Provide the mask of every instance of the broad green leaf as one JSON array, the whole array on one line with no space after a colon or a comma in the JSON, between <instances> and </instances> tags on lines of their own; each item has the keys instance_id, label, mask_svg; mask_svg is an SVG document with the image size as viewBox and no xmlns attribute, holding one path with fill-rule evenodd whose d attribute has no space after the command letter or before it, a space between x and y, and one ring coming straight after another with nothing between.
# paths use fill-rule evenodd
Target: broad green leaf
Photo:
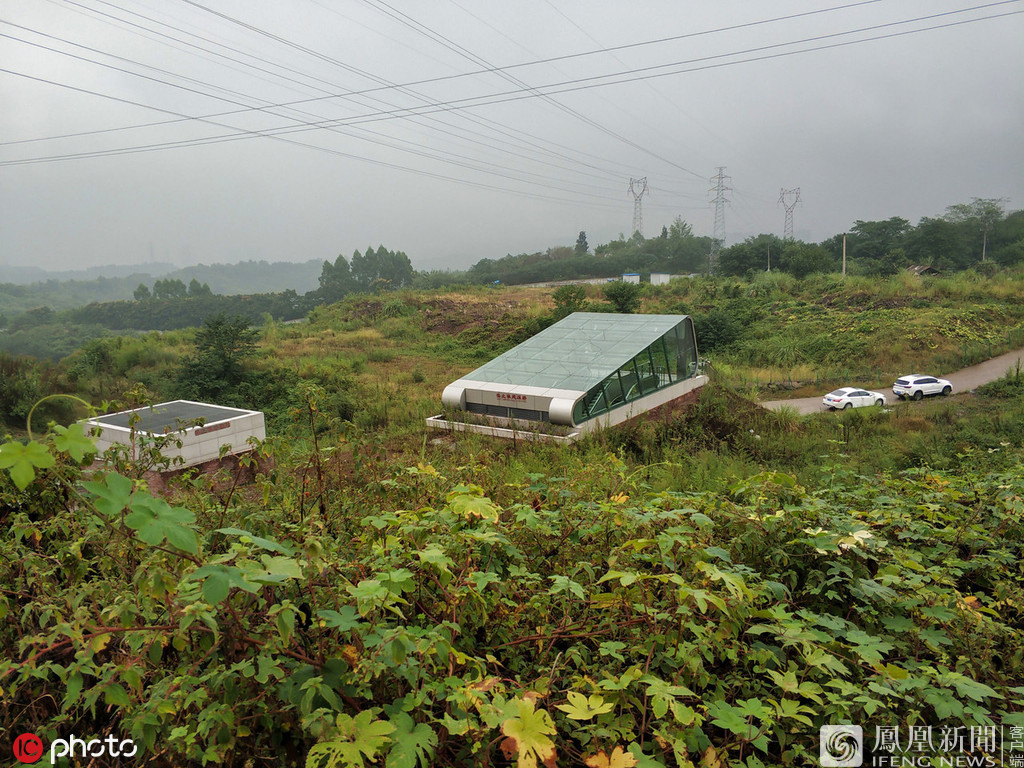
<instances>
[{"instance_id":1,"label":"broad green leaf","mask_svg":"<svg viewBox=\"0 0 1024 768\"><path fill-rule=\"evenodd\" d=\"M729 552L717 546L709 546L703 550L708 556L730 563L733 561Z\"/></svg>"},{"instance_id":2,"label":"broad green leaf","mask_svg":"<svg viewBox=\"0 0 1024 768\"><path fill-rule=\"evenodd\" d=\"M66 694L64 699L63 708L65 710L77 700L83 687L83 677L80 673L76 672L68 675L66 689Z\"/></svg>"},{"instance_id":3,"label":"broad green leaf","mask_svg":"<svg viewBox=\"0 0 1024 768\"><path fill-rule=\"evenodd\" d=\"M351 606L342 606L339 611L323 610L317 612L317 617L324 622L324 626L337 629L341 631L348 631L362 625L358 614L355 608Z\"/></svg>"},{"instance_id":4,"label":"broad green leaf","mask_svg":"<svg viewBox=\"0 0 1024 768\"><path fill-rule=\"evenodd\" d=\"M636 768L666 768L665 764L657 759L644 754L643 749L637 742L632 742L628 745L629 753L633 756L636 761Z\"/></svg>"},{"instance_id":5,"label":"broad green leaf","mask_svg":"<svg viewBox=\"0 0 1024 768\"><path fill-rule=\"evenodd\" d=\"M45 446L35 442L24 444L18 442L10 441L0 446L0 468L8 469L12 480L19 490L24 490L35 479L36 469L49 468L55 464L55 459L47 450Z\"/></svg>"},{"instance_id":6,"label":"broad green leaf","mask_svg":"<svg viewBox=\"0 0 1024 768\"><path fill-rule=\"evenodd\" d=\"M455 513L467 518L480 518L494 522L498 521L500 511L496 505L487 497L464 494L454 496L450 501L451 508Z\"/></svg>"},{"instance_id":7,"label":"broad green leaf","mask_svg":"<svg viewBox=\"0 0 1024 768\"><path fill-rule=\"evenodd\" d=\"M423 550L417 552L417 556L422 562L434 565L441 571L448 572L450 567L455 564L446 554L443 550L436 546L430 546Z\"/></svg>"},{"instance_id":8,"label":"broad green leaf","mask_svg":"<svg viewBox=\"0 0 1024 768\"><path fill-rule=\"evenodd\" d=\"M693 512L690 516L691 520L703 529L708 529L713 528L715 524L712 518L703 513L697 512Z\"/></svg>"},{"instance_id":9,"label":"broad green leaf","mask_svg":"<svg viewBox=\"0 0 1024 768\"><path fill-rule=\"evenodd\" d=\"M212 605L216 605L227 597L230 588L236 587L253 594L260 589L258 585L247 580L243 571L236 567L219 564L211 564L200 567L188 575L188 579L196 581L203 580L202 590L204 599Z\"/></svg>"},{"instance_id":10,"label":"broad green leaf","mask_svg":"<svg viewBox=\"0 0 1024 768\"><path fill-rule=\"evenodd\" d=\"M951 685L956 688L958 694L980 702L989 697L998 697L999 695L995 690L988 686L956 672L949 672L939 676L939 681L947 686Z\"/></svg>"},{"instance_id":11,"label":"broad green leaf","mask_svg":"<svg viewBox=\"0 0 1024 768\"><path fill-rule=\"evenodd\" d=\"M563 575L554 575L548 577L554 582L548 593L552 595L569 592L580 599L585 599L585 592L582 586L577 582Z\"/></svg>"},{"instance_id":12,"label":"broad green leaf","mask_svg":"<svg viewBox=\"0 0 1024 768\"><path fill-rule=\"evenodd\" d=\"M550 768L554 768L556 763L556 747L550 736L555 735L556 731L549 714L544 710L535 710L533 700L528 698L516 699L511 702L517 715L504 721L501 727L502 732L507 738L501 742L501 748L507 759L517 758L517 768L535 768L538 762Z\"/></svg>"},{"instance_id":13,"label":"broad green leaf","mask_svg":"<svg viewBox=\"0 0 1024 768\"><path fill-rule=\"evenodd\" d=\"M898 595L895 591L871 579L860 578L855 581L855 589L852 591L859 596L869 600L886 601L894 600Z\"/></svg>"},{"instance_id":14,"label":"broad green leaf","mask_svg":"<svg viewBox=\"0 0 1024 768\"><path fill-rule=\"evenodd\" d=\"M230 589L230 580L225 569L210 573L204 580L202 586L202 593L205 600L212 605L216 605L223 601L228 596Z\"/></svg>"},{"instance_id":15,"label":"broad green leaf","mask_svg":"<svg viewBox=\"0 0 1024 768\"><path fill-rule=\"evenodd\" d=\"M634 572L624 572L613 570L609 570L606 574L599 579L597 583L603 583L606 581L618 578L621 586L628 586L634 583L638 580L638 574Z\"/></svg>"},{"instance_id":16,"label":"broad green leaf","mask_svg":"<svg viewBox=\"0 0 1024 768\"><path fill-rule=\"evenodd\" d=\"M750 734L751 728L747 721L747 713L740 708L733 706L722 700L718 700L711 703L708 707L708 714L712 719L713 724L747 738Z\"/></svg>"},{"instance_id":17,"label":"broad green leaf","mask_svg":"<svg viewBox=\"0 0 1024 768\"><path fill-rule=\"evenodd\" d=\"M146 494L135 494L130 501L131 513L125 516L124 521L127 526L135 530L140 540L152 545L160 545L165 539L171 545L190 554L197 554L199 547L195 531L189 526L194 520L194 515L187 510L170 506L165 500Z\"/></svg>"},{"instance_id":18,"label":"broad green leaf","mask_svg":"<svg viewBox=\"0 0 1024 768\"><path fill-rule=\"evenodd\" d=\"M115 684L106 688L104 692L104 700L107 705L122 707L129 707L130 700L126 690L119 684Z\"/></svg>"},{"instance_id":19,"label":"broad green leaf","mask_svg":"<svg viewBox=\"0 0 1024 768\"><path fill-rule=\"evenodd\" d=\"M375 756L390 740L389 736L395 729L392 724L374 718L374 711L367 709L357 714L354 718L346 714L337 714L335 738L330 741L321 742L313 746L307 755L306 768L364 768L366 760L374 760ZM315 688L310 687L310 692L315 692Z\"/></svg>"},{"instance_id":20,"label":"broad green leaf","mask_svg":"<svg viewBox=\"0 0 1024 768\"><path fill-rule=\"evenodd\" d=\"M338 715L337 719L339 730L346 734L366 756L368 759L372 759L381 748L390 741L389 735L396 729L391 723L375 719L373 710L366 709L360 712L353 719L344 714Z\"/></svg>"},{"instance_id":21,"label":"broad green leaf","mask_svg":"<svg viewBox=\"0 0 1024 768\"><path fill-rule=\"evenodd\" d=\"M393 744L387 756L386 768L428 768L432 763L434 748L437 744L437 736L428 724L422 723L417 724L407 713L399 712L394 715L389 722L396 727L392 736Z\"/></svg>"},{"instance_id":22,"label":"broad green leaf","mask_svg":"<svg viewBox=\"0 0 1024 768\"><path fill-rule=\"evenodd\" d=\"M119 514L130 502L133 490L132 481L121 475L114 473L109 473L100 481L84 482L83 487L93 496L92 503L99 512L109 517L113 517Z\"/></svg>"},{"instance_id":23,"label":"broad green leaf","mask_svg":"<svg viewBox=\"0 0 1024 768\"><path fill-rule=\"evenodd\" d=\"M594 694L589 697L576 692L569 692L567 695L568 703L555 706L565 712L570 719L577 720L588 720L601 714L612 711L614 703L605 701L600 695Z\"/></svg>"},{"instance_id":24,"label":"broad green leaf","mask_svg":"<svg viewBox=\"0 0 1024 768\"><path fill-rule=\"evenodd\" d=\"M77 422L65 427L58 425L53 426L54 438L54 446L60 451L67 453L77 462L81 463L88 454L97 454L97 448L93 440L84 434L84 426Z\"/></svg>"},{"instance_id":25,"label":"broad green leaf","mask_svg":"<svg viewBox=\"0 0 1024 768\"><path fill-rule=\"evenodd\" d=\"M293 550L271 539L257 536L246 530L232 527L216 529L216 532L234 536L238 536L243 543L251 543L260 548L286 555L290 555L295 554Z\"/></svg>"},{"instance_id":26,"label":"broad green leaf","mask_svg":"<svg viewBox=\"0 0 1024 768\"><path fill-rule=\"evenodd\" d=\"M261 560L268 576L276 580L295 579L301 580L303 576L301 567L298 561L293 558L284 556L276 556L262 555Z\"/></svg>"},{"instance_id":27,"label":"broad green leaf","mask_svg":"<svg viewBox=\"0 0 1024 768\"><path fill-rule=\"evenodd\" d=\"M376 579L361 580L355 587L351 586L347 587L347 591L358 600L382 600L390 595L389 590Z\"/></svg>"}]
</instances>

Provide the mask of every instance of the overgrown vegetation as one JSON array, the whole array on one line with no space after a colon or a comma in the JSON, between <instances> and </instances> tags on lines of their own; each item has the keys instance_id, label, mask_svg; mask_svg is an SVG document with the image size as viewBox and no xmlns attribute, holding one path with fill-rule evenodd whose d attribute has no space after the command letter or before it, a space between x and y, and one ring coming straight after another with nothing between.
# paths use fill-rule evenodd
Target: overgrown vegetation
<instances>
[{"instance_id":1,"label":"overgrown vegetation","mask_svg":"<svg viewBox=\"0 0 1024 768\"><path fill-rule=\"evenodd\" d=\"M888 356L901 367L970 343L995 344L1019 321L1019 277L895 278L881 283L773 275L752 280L706 279L640 289L641 312L691 312L720 336L710 352L719 376L691 408L604 432L570 448L426 433L421 419L436 412L443 385L554 321L566 309L606 305L599 285L562 290L483 288L432 294L407 291L355 296L316 310L302 326L219 317L194 331L96 340L58 366L2 357L5 419L19 427L39 397L74 390L94 403L139 396L141 381L156 401L194 390L232 404L266 409L273 436L240 462L257 480L241 486L230 468L215 476L181 475L156 495L140 465L122 454L92 467L94 449L59 398L45 399L33 414L34 433L0 442L0 721L48 740L65 735L130 737L155 764L250 766L612 765L654 767L816 764L818 727L830 723L1024 725L1024 441L1024 407L1018 371L972 395L808 418L762 410L737 393L723 370L738 370L755 346L810 338L798 363L827 373L833 346L864 337L867 366Z\"/></svg>"},{"instance_id":2,"label":"overgrown vegetation","mask_svg":"<svg viewBox=\"0 0 1024 768\"><path fill-rule=\"evenodd\" d=\"M927 468L860 475L844 452L857 449L857 426L808 472L810 483L773 469L723 476L701 488L671 482L675 461L635 462L626 432L566 451L526 445L513 450L469 440L412 457L388 458L370 434L345 429L314 440L267 441L259 455L275 462L249 493L219 494L209 479L184 477L165 499L150 494L129 463L82 474L93 448L77 427L0 448L0 522L9 533L0 541L2 720L43 736L117 733L173 764L403 766L571 763L619 756L621 766L780 765L813 760L818 726L835 722L931 723L985 721L1024 725L1021 558L1024 539L1022 449L1018 423L995 452L958 460L956 472ZM804 426L770 414L745 422L713 392L697 411L675 421L680 452L702 451L752 466L746 446ZM307 388L302 423L318 416L323 393ZM755 423L760 441L736 425Z\"/></svg>"}]
</instances>

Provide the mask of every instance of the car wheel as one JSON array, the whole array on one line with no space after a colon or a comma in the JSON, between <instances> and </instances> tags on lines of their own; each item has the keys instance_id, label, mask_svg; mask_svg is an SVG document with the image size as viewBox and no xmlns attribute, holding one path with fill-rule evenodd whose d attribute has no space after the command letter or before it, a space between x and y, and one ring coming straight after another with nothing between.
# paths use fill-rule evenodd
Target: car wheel
<instances>
[{"instance_id":1,"label":"car wheel","mask_svg":"<svg viewBox=\"0 0 1024 768\"><path fill-rule=\"evenodd\" d=\"M843 407L843 410L849 409L852 407L852 403L847 402Z\"/></svg>"},{"instance_id":2,"label":"car wheel","mask_svg":"<svg viewBox=\"0 0 1024 768\"><path fill-rule=\"evenodd\" d=\"M948 396L951 392L951 386L947 385L942 390L941 394L944 396Z\"/></svg>"},{"instance_id":3,"label":"car wheel","mask_svg":"<svg viewBox=\"0 0 1024 768\"><path fill-rule=\"evenodd\" d=\"M913 399L916 401L920 401L923 397L923 392L922 390L918 390L913 393Z\"/></svg>"},{"instance_id":4,"label":"car wheel","mask_svg":"<svg viewBox=\"0 0 1024 768\"><path fill-rule=\"evenodd\" d=\"M877 399L875 403L876 406L881 407L885 404L883 399Z\"/></svg>"}]
</instances>

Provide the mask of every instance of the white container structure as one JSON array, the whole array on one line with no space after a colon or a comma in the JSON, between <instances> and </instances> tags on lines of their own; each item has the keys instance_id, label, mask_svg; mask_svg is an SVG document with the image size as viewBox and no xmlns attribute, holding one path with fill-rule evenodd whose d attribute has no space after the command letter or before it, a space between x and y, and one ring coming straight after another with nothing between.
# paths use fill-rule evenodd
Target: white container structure
<instances>
[{"instance_id":1,"label":"white container structure","mask_svg":"<svg viewBox=\"0 0 1024 768\"><path fill-rule=\"evenodd\" d=\"M669 284L671 277L670 273L651 273L650 280L651 285L664 285Z\"/></svg>"},{"instance_id":2,"label":"white container structure","mask_svg":"<svg viewBox=\"0 0 1024 768\"><path fill-rule=\"evenodd\" d=\"M181 457L183 464L174 463L172 467L191 467L220 457L222 447L227 446L226 454L235 455L250 450L249 438L266 439L265 420L262 412L220 406L184 400L172 401L83 420L86 429L98 428L98 435L95 439L100 452L117 444L131 446L133 430L138 435L153 437L171 436L182 443L180 449L173 441L162 449L163 455L171 459Z\"/></svg>"},{"instance_id":3,"label":"white container structure","mask_svg":"<svg viewBox=\"0 0 1024 768\"><path fill-rule=\"evenodd\" d=\"M635 284L640 284L640 273L623 273L621 278L623 282Z\"/></svg>"},{"instance_id":4,"label":"white container structure","mask_svg":"<svg viewBox=\"0 0 1024 768\"><path fill-rule=\"evenodd\" d=\"M575 429L575 435L625 421L689 393L707 382L707 376L698 375L697 350L692 320L687 315L650 315L576 312L446 387L441 398L445 407L489 417L490 425L471 424L434 417L426 421L436 428L476 431L503 437L510 427L517 433L549 423Z\"/></svg>"}]
</instances>

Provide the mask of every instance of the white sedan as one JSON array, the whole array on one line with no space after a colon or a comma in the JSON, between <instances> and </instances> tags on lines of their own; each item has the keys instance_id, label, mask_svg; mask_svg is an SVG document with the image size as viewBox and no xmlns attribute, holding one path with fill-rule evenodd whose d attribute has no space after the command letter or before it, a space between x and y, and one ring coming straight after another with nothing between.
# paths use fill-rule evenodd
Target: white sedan
<instances>
[{"instance_id":1,"label":"white sedan","mask_svg":"<svg viewBox=\"0 0 1024 768\"><path fill-rule=\"evenodd\" d=\"M822 402L824 407L830 410L844 409L877 405L881 406L885 404L885 398L882 393L849 387L844 387L825 395Z\"/></svg>"}]
</instances>

